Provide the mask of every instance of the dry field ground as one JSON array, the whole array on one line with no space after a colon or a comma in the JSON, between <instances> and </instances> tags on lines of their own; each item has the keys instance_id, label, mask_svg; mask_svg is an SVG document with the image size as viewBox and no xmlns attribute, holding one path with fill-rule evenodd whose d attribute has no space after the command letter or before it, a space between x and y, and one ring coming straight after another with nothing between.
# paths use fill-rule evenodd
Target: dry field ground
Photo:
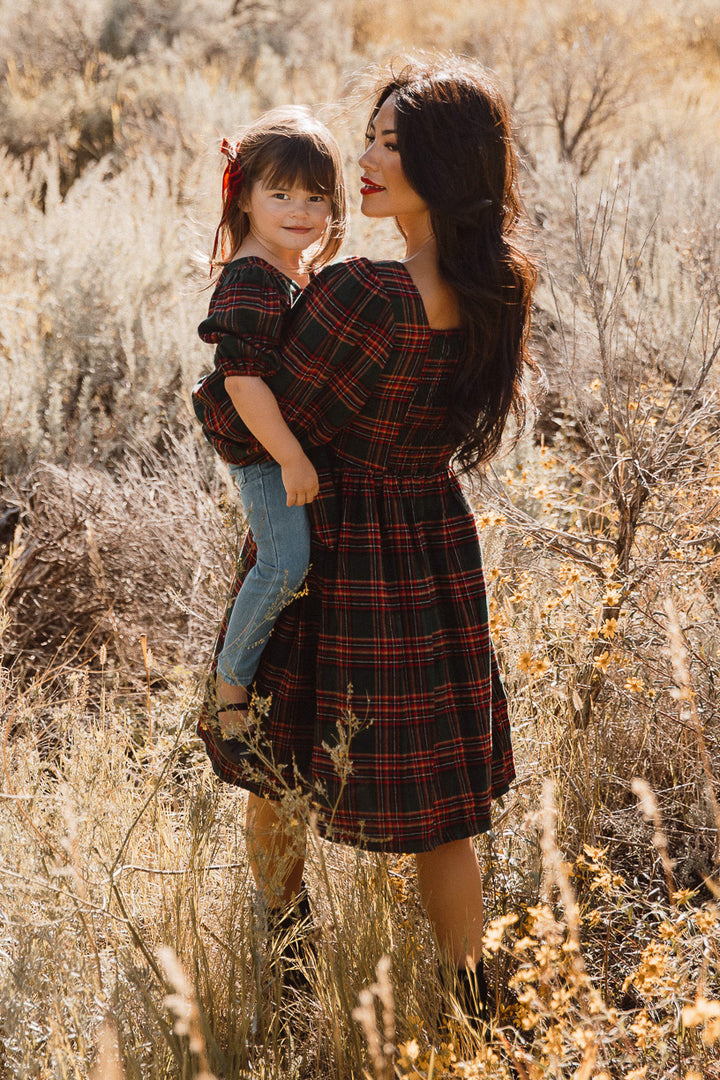
<instances>
[{"instance_id":1,"label":"dry field ground","mask_svg":"<svg viewBox=\"0 0 720 1080\"><path fill-rule=\"evenodd\" d=\"M284 0L0 0L0 472L0 717L0 1078L348 1078L553 1077L577 1080L705 1080L720 1077L720 452L720 14L713 0L485 0ZM207 306L207 257L218 213L219 138L274 103L311 103L336 131L346 155L353 219L347 254L393 255L398 249L393 230L359 218L355 164L369 98L360 73L410 47L446 48L476 56L497 71L514 106L534 248L542 265L533 339L549 385L534 428L471 491L483 542L495 632L512 706L520 778L477 848L487 877L487 965L497 1000L493 1039L479 1041L459 1018L441 1023L433 945L407 858L369 856L311 838L309 884L322 929L315 994L288 1004L281 1024L252 958L261 957L242 833L243 796L216 784L193 731L199 692L242 529L227 477L195 429L188 390L211 359L194 331Z\"/></svg>"}]
</instances>

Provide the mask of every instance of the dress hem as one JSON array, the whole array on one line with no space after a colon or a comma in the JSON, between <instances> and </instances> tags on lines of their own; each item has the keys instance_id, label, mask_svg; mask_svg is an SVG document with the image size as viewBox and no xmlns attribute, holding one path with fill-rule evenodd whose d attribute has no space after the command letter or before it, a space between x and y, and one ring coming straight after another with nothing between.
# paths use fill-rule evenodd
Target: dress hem
<instances>
[{"instance_id":1,"label":"dress hem","mask_svg":"<svg viewBox=\"0 0 720 1080\"><path fill-rule=\"evenodd\" d=\"M480 835L489 831L492 827L491 817L478 817L447 826L435 834L437 838L436 843L428 844L427 837L403 840L391 837L384 839L367 837L361 832L349 832L323 820L321 809L316 820L317 830L321 837L333 843L339 843L366 851L393 854L412 854L430 851L444 844ZM225 784L250 792L258 797L279 801L283 798L265 783L257 782L236 773L231 777L228 773L234 772L233 766L226 770L210 751L212 736L199 724L198 733L205 743L210 763L218 780ZM491 799L495 801L508 793L515 777L511 777L507 783L492 792Z\"/></svg>"}]
</instances>

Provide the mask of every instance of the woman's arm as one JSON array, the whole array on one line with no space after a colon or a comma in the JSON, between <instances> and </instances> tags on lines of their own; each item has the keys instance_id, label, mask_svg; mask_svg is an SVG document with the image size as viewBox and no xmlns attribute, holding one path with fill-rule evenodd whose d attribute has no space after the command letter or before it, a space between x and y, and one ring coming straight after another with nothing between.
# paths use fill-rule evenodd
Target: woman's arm
<instances>
[{"instance_id":1,"label":"woman's arm","mask_svg":"<svg viewBox=\"0 0 720 1080\"><path fill-rule=\"evenodd\" d=\"M234 375L225 378L225 388L237 413L250 431L270 455L281 467L283 483L287 494L287 506L304 505L311 502L318 493L319 484L317 472L283 418L276 398L265 382L259 377Z\"/></svg>"},{"instance_id":2,"label":"woman's arm","mask_svg":"<svg viewBox=\"0 0 720 1080\"><path fill-rule=\"evenodd\" d=\"M352 259L326 268L317 274L292 307L281 341L282 362L276 373L266 379L287 423L303 442L318 445L328 442L357 415L368 399L393 347L396 328L393 306L385 286L373 263L365 259Z\"/></svg>"}]
</instances>

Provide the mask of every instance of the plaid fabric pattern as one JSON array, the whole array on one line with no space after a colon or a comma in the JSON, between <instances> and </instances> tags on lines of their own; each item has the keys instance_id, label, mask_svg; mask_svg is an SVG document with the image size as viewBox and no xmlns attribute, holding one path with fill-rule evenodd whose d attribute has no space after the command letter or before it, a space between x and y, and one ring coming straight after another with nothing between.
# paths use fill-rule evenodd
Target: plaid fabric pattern
<instances>
[{"instance_id":1,"label":"plaid fabric pattern","mask_svg":"<svg viewBox=\"0 0 720 1080\"><path fill-rule=\"evenodd\" d=\"M198 332L201 339L216 346L213 371L199 380L192 390L193 407L204 433L223 460L230 463L247 464L269 459L266 451L252 435L238 415L225 389L224 378L234 375L256 376L266 379L280 367L281 357L278 348L284 321L300 289L297 284L257 256L236 259L223 268L210 301L208 317L199 324Z\"/></svg>"},{"instance_id":2,"label":"plaid fabric pattern","mask_svg":"<svg viewBox=\"0 0 720 1080\"><path fill-rule=\"evenodd\" d=\"M283 360L278 350L283 323L300 288L295 283L262 259L250 257L233 261L223 269L210 302L208 316L197 329L202 340L216 345L214 370L199 380L192 392L194 409L205 435L224 461L244 465L270 460L268 453L239 417L225 388L225 376L236 374L267 377L277 370ZM319 543L334 546L337 527L337 508L333 483L325 446L312 446L305 439L305 447L318 473L319 493L309 510L314 536Z\"/></svg>"},{"instance_id":3,"label":"plaid fabric pattern","mask_svg":"<svg viewBox=\"0 0 720 1080\"><path fill-rule=\"evenodd\" d=\"M318 813L319 828L332 839L384 851L421 851L489 829L491 800L507 791L514 773L506 700L489 634L484 581L475 521L448 463L454 448L447 443L446 389L463 341L462 333L431 331L413 281L402 264L351 260L321 272L292 309L281 368L270 382L282 385L284 414L314 442L329 441L338 509L336 546L313 545L307 591L282 612L265 650L255 684L256 694L272 699L259 731L252 765L243 764L215 729L210 711L202 714L198 729L220 778L277 799L287 787L302 790ZM244 566L254 555L251 536L242 554ZM332 377L317 372L321 361Z\"/></svg>"}]
</instances>

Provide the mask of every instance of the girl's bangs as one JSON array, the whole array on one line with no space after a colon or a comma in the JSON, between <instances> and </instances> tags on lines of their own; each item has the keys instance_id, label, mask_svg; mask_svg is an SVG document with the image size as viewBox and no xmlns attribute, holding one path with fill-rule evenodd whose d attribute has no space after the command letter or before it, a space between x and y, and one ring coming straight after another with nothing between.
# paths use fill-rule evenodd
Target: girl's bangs
<instances>
[{"instance_id":1,"label":"girl's bangs","mask_svg":"<svg viewBox=\"0 0 720 1080\"><path fill-rule=\"evenodd\" d=\"M284 137L279 139L267 167L261 174L259 178L265 187L272 188L299 187L310 192L317 192L333 197L336 185L336 170L330 153L311 139L301 139L296 136L291 139Z\"/></svg>"}]
</instances>

